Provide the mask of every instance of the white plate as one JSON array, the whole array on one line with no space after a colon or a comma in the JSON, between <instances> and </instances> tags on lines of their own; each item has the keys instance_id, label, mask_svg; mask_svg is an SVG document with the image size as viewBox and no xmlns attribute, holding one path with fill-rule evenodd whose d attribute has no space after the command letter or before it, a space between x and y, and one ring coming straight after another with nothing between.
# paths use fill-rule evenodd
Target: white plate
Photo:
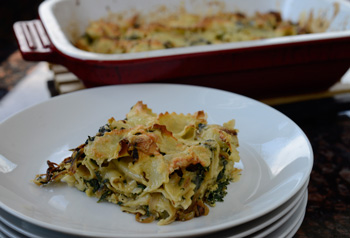
<instances>
[{"instance_id":1,"label":"white plate","mask_svg":"<svg viewBox=\"0 0 350 238\"><path fill-rule=\"evenodd\" d=\"M283 237L288 238L292 238L298 230L300 227L304 219L306 211L307 202L308 198L308 194L306 192L303 202L297 210L286 222L273 232L268 235L269 238L279 238Z\"/></svg>"},{"instance_id":2,"label":"white plate","mask_svg":"<svg viewBox=\"0 0 350 238\"><path fill-rule=\"evenodd\" d=\"M0 238L5 238L9 237L10 238L26 238L26 236L25 236L21 233L4 224L1 221L0 224ZM28 237L30 237L29 235Z\"/></svg>"},{"instance_id":3,"label":"white plate","mask_svg":"<svg viewBox=\"0 0 350 238\"><path fill-rule=\"evenodd\" d=\"M278 232L278 231L283 230L284 227L283 226L278 229L277 233L273 233L275 234L275 237L280 237L284 235L285 235L285 238L293 238L295 234L296 234L303 223L306 213L306 209L304 209L299 215L298 213L298 217L292 218L296 220L294 227L293 225L292 229L285 229L290 232L286 233L288 232ZM291 217L290 221L292 219ZM296 217L296 214L295 215Z\"/></svg>"},{"instance_id":4,"label":"white plate","mask_svg":"<svg viewBox=\"0 0 350 238\"><path fill-rule=\"evenodd\" d=\"M163 84L138 84L95 88L57 97L19 113L0 124L0 206L6 211L26 221L45 228L77 235L113 237L129 237L133 236L144 237L185 236L204 234L239 225L266 214L287 201L303 186L308 178L313 164L313 152L307 137L295 123L279 112L270 107L249 98L232 93L203 87ZM117 119L123 119L130 108L140 99L156 112L173 111L180 113L191 113L198 110L205 110L208 114L208 122L220 124L234 118L239 132L241 162L237 165L244 170L239 182L230 185L224 202L211 209L208 216L193 219L187 222L176 222L166 226L158 226L154 223L150 224L142 224L135 222L134 215L122 213L117 205L106 203L96 203L96 199L90 198L73 188L58 185L40 188L29 181L38 173L43 173L46 168L46 160L58 162L70 154L68 150L84 142L88 135L94 135L100 126L105 124L112 115Z\"/></svg>"},{"instance_id":5,"label":"white plate","mask_svg":"<svg viewBox=\"0 0 350 238\"><path fill-rule=\"evenodd\" d=\"M297 193L285 203L280 206L269 213L251 221L223 231L212 233L204 237L219 237L223 238L228 237L233 238L246 237L252 234L257 235L261 232L265 234L269 231L276 229L287 219L293 214L303 200L303 198L307 192L308 180ZM53 238L60 238L64 236L66 238L75 238L77 237L43 228L27 222L8 213L1 209L0 210L0 221L3 225L2 229L8 234L12 233L14 237L20 237L22 236L40 238L44 238L48 237ZM268 230L265 228L269 226Z\"/></svg>"},{"instance_id":6,"label":"white plate","mask_svg":"<svg viewBox=\"0 0 350 238\"><path fill-rule=\"evenodd\" d=\"M222 237L220 238L228 237L232 238L237 237L245 237L254 233L254 237L260 234L266 234L279 227L294 213L304 199L307 188L308 182L306 182L301 189L290 199L288 201L271 212L252 221L219 232L213 233L205 237ZM12 233L14 238L24 236L28 237L45 238L47 237L56 238L64 237L69 238L69 237L73 238L77 237L43 228L24 221L0 209L0 221L3 225L2 229L8 232L8 234Z\"/></svg>"},{"instance_id":7,"label":"white plate","mask_svg":"<svg viewBox=\"0 0 350 238\"><path fill-rule=\"evenodd\" d=\"M227 237L232 238L247 237L252 235L252 234L256 235L261 233L266 235L269 231L271 232L276 229L288 219L291 214L293 214L303 199L303 198L307 192L308 180L299 191L291 198L286 202L277 208L270 212L264 215L253 220L237 226L207 235L206 237L217 238L215 237L225 238Z\"/></svg>"},{"instance_id":8,"label":"white plate","mask_svg":"<svg viewBox=\"0 0 350 238\"><path fill-rule=\"evenodd\" d=\"M277 236L275 235L278 234L283 231L286 234L288 234L296 224L290 222L295 219L294 218L295 216L299 217L298 216L305 211L305 209L307 202L307 191L303 191L303 197L299 200L297 206L294 207L291 211L286 214L280 219L278 221L251 235L251 237L260 238ZM279 235L276 237L285 237L285 235Z\"/></svg>"},{"instance_id":9,"label":"white plate","mask_svg":"<svg viewBox=\"0 0 350 238\"><path fill-rule=\"evenodd\" d=\"M82 237L58 232L43 228L27 222L8 213L1 209L0 210L0 231L10 237L23 237L44 238L48 238L46 237L55 238L73 238Z\"/></svg>"}]
</instances>

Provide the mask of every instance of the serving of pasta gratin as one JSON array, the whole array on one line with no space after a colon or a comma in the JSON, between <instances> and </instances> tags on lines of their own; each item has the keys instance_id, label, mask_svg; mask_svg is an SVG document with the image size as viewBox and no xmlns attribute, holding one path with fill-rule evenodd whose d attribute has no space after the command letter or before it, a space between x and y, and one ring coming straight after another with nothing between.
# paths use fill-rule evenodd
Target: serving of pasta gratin
<instances>
[{"instance_id":1,"label":"serving of pasta gratin","mask_svg":"<svg viewBox=\"0 0 350 238\"><path fill-rule=\"evenodd\" d=\"M217 201L222 201L226 193L227 186L230 182L239 180L241 170L234 167L235 162L239 162L237 131L234 127L234 119L222 125L207 124L207 114L203 111L199 111L192 114L162 113L156 114L139 100L131 109L124 120L109 119L107 124L101 127L93 138L89 136L85 143L72 150L72 155L63 160L60 164L47 161L48 167L46 174L38 174L34 180L37 185L47 185L53 182L64 182L84 192L89 196L97 197L98 201L106 201L117 204L121 207L122 211L135 214L138 222L151 222L158 219L158 225L165 225L177 220L183 221L208 214L209 208L205 205L214 206Z\"/></svg>"}]
</instances>

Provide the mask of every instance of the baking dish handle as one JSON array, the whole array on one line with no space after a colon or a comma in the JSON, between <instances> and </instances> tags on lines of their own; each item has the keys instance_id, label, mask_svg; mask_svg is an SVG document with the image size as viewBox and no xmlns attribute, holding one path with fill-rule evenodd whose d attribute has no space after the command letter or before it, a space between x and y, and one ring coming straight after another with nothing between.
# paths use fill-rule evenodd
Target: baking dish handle
<instances>
[{"instance_id":1,"label":"baking dish handle","mask_svg":"<svg viewBox=\"0 0 350 238\"><path fill-rule=\"evenodd\" d=\"M58 59L56 52L52 50L52 45L50 40L40 20L32 20L28 21L21 21L14 23L13 28L19 47L19 49L24 59L30 61L46 61L56 63Z\"/></svg>"}]
</instances>

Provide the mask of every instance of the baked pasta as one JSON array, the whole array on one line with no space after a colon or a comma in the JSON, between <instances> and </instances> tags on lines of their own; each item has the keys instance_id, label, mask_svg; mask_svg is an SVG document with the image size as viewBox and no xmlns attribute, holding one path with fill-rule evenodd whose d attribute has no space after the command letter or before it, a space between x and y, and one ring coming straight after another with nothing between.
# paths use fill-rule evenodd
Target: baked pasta
<instances>
[{"instance_id":1,"label":"baked pasta","mask_svg":"<svg viewBox=\"0 0 350 238\"><path fill-rule=\"evenodd\" d=\"M224 43L231 42L245 41L277 37L310 33L306 26L282 20L281 16L278 12L258 13L249 17L241 13L220 13L204 16L182 12L173 15L152 21L147 22L145 18L137 14L127 20L103 19L92 21L83 34L75 43L76 47L86 51L101 53L113 54L148 51L171 48Z\"/></svg>"},{"instance_id":2,"label":"baked pasta","mask_svg":"<svg viewBox=\"0 0 350 238\"><path fill-rule=\"evenodd\" d=\"M72 150L72 155L59 164L48 161L48 168L46 174L38 174L34 180L37 185L46 185L53 182L64 182L84 192L89 196L97 197L98 202L105 201L111 202L119 205L123 211L135 214L138 222L151 222L158 219L158 225L165 225L177 220L183 221L208 214L209 208L205 205L214 206L217 201L223 201L228 184L239 179L240 170L234 167L235 162L239 162L237 131L234 127L234 119L222 125L207 125L207 116L202 110L188 115L164 112L157 115L140 101L135 104L127 114L124 120L109 119L107 124L101 127L94 137L88 137L85 143Z\"/></svg>"}]
</instances>

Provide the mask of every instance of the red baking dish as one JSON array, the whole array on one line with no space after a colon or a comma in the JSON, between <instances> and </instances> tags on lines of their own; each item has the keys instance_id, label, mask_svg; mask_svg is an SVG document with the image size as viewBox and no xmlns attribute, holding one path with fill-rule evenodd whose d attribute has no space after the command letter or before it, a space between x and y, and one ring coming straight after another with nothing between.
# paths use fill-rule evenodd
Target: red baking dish
<instances>
[{"instance_id":1,"label":"red baking dish","mask_svg":"<svg viewBox=\"0 0 350 238\"><path fill-rule=\"evenodd\" d=\"M190 12L210 6L213 1L203 0L187 0L183 1L173 0L166 1L156 0L105 0L101 1L89 0L46 0L39 7L39 19L14 23L14 30L23 58L32 61L47 61L65 66L81 80L88 87L106 85L151 82L161 82L200 85L227 90L256 98L260 98L324 90L328 88L340 79L350 66L350 3L344 0L259 0L238 0L214 1L225 6L226 11L240 11L246 14L252 14L256 11L264 12L271 11L279 11L283 19L296 21L303 16L311 16L328 22L329 26L325 32L252 41L229 43L217 45L195 46L135 53L117 54L100 54L83 51L73 46L74 37L83 33L88 23L106 16L111 12L116 13L131 11L149 12L164 4L168 10L184 7Z\"/></svg>"}]
</instances>

